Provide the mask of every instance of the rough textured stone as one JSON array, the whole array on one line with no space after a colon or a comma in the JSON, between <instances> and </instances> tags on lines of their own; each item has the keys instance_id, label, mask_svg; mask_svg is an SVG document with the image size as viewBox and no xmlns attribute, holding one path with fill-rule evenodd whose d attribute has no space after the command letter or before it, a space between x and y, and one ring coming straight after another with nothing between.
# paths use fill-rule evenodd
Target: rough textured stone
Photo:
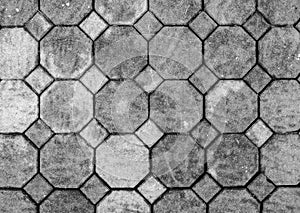
<instances>
[{"instance_id":1,"label":"rough textured stone","mask_svg":"<svg viewBox=\"0 0 300 213\"><path fill-rule=\"evenodd\" d=\"M17 80L10 80L8 81L1 81L0 84L0 132L22 132L37 118L38 110L38 99L36 95L21 81Z\"/></svg>"},{"instance_id":2,"label":"rough textured stone","mask_svg":"<svg viewBox=\"0 0 300 213\"><path fill-rule=\"evenodd\" d=\"M211 123L215 125L220 132L243 132L251 123L256 118L257 114L257 97L255 93L242 81L225 80L219 82L208 94L206 97L206 117Z\"/></svg>"},{"instance_id":3,"label":"rough textured stone","mask_svg":"<svg viewBox=\"0 0 300 213\"><path fill-rule=\"evenodd\" d=\"M21 213L19 212L26 213L36 213L36 208L32 202L31 202L27 196L26 196L20 191L12 190L14 191L6 190L0 190L0 212L5 213Z\"/></svg>"},{"instance_id":4,"label":"rough textured stone","mask_svg":"<svg viewBox=\"0 0 300 213\"><path fill-rule=\"evenodd\" d=\"M92 204L77 190L57 190L49 196L46 201L41 204L40 209L40 213L63 213L61 212L70 213L92 213L94 212L94 208Z\"/></svg>"},{"instance_id":5,"label":"rough textured stone","mask_svg":"<svg viewBox=\"0 0 300 213\"><path fill-rule=\"evenodd\" d=\"M169 187L189 187L204 171L204 151L191 137L184 135L166 135L152 150L152 171L155 176L159 177L162 182Z\"/></svg>"},{"instance_id":6,"label":"rough textured stone","mask_svg":"<svg viewBox=\"0 0 300 213\"><path fill-rule=\"evenodd\" d=\"M83 84L91 91L95 94L108 80L106 76L95 66L92 66L80 79Z\"/></svg>"},{"instance_id":7,"label":"rough textured stone","mask_svg":"<svg viewBox=\"0 0 300 213\"><path fill-rule=\"evenodd\" d=\"M255 178L250 184L247 188L261 201L262 200L270 193L275 189L275 186L269 181L265 175L261 174Z\"/></svg>"},{"instance_id":8,"label":"rough textured stone","mask_svg":"<svg viewBox=\"0 0 300 213\"><path fill-rule=\"evenodd\" d=\"M0 11L1 11L0 16L0 25L5 26L11 26L22 25L37 11L38 7L38 0L26 0L28 1L21 0L17 0L13 1L9 0L1 0Z\"/></svg>"},{"instance_id":9,"label":"rough textured stone","mask_svg":"<svg viewBox=\"0 0 300 213\"><path fill-rule=\"evenodd\" d=\"M261 160L262 168L265 172L266 176L272 180L275 184L280 185L295 185L300 183L300 138L299 134L295 133L280 135L274 135L267 144L267 145L262 148L261 153Z\"/></svg>"},{"instance_id":10,"label":"rough textured stone","mask_svg":"<svg viewBox=\"0 0 300 213\"><path fill-rule=\"evenodd\" d=\"M38 203L44 198L52 191L53 187L39 174L37 174L24 188L27 193Z\"/></svg>"},{"instance_id":11,"label":"rough textured stone","mask_svg":"<svg viewBox=\"0 0 300 213\"><path fill-rule=\"evenodd\" d=\"M285 133L283 132L294 131L299 130L300 126L300 107L299 109L300 101L300 86L298 82L294 80L280 80L274 82L261 94L260 99L260 108L261 118L276 132Z\"/></svg>"},{"instance_id":12,"label":"rough textured stone","mask_svg":"<svg viewBox=\"0 0 300 213\"><path fill-rule=\"evenodd\" d=\"M202 107L202 96L186 81L179 81L166 81L162 83L150 97L150 116L153 121L165 132L184 132L188 131L199 122L202 117L203 110Z\"/></svg>"},{"instance_id":13,"label":"rough textured stone","mask_svg":"<svg viewBox=\"0 0 300 213\"><path fill-rule=\"evenodd\" d=\"M155 90L163 80L160 76L154 69L149 66L147 66L135 79L135 80L145 91L149 93Z\"/></svg>"},{"instance_id":14,"label":"rough textured stone","mask_svg":"<svg viewBox=\"0 0 300 213\"><path fill-rule=\"evenodd\" d=\"M41 63L54 77L59 78L75 78L81 75L88 67L92 62L92 41L82 32L76 27L55 27L41 42L41 51L40 55L41 59Z\"/></svg>"},{"instance_id":15,"label":"rough textured stone","mask_svg":"<svg viewBox=\"0 0 300 213\"><path fill-rule=\"evenodd\" d=\"M38 43L26 32L21 28L4 28L0 30L0 43L1 47L0 54L0 79L21 79L33 69L37 62L38 47Z\"/></svg>"},{"instance_id":16,"label":"rough textured stone","mask_svg":"<svg viewBox=\"0 0 300 213\"><path fill-rule=\"evenodd\" d=\"M25 26L32 34L37 40L40 40L50 29L53 25L41 14L43 13L38 12L31 18L29 22L27 22Z\"/></svg>"},{"instance_id":17,"label":"rough textured stone","mask_svg":"<svg viewBox=\"0 0 300 213\"><path fill-rule=\"evenodd\" d=\"M95 40L100 34L102 32L106 29L107 25L103 20L103 19L98 16L95 12L93 12L80 24L80 28L89 35L92 40Z\"/></svg>"},{"instance_id":18,"label":"rough textured stone","mask_svg":"<svg viewBox=\"0 0 300 213\"><path fill-rule=\"evenodd\" d=\"M168 213L178 212L185 213L202 213L206 212L206 207L204 203L190 190L172 190L165 194L162 199L157 202L154 206L154 213L163 213L161 212Z\"/></svg>"},{"instance_id":19,"label":"rough textured stone","mask_svg":"<svg viewBox=\"0 0 300 213\"><path fill-rule=\"evenodd\" d=\"M259 212L259 203L245 190L231 190L227 189L229 190L224 190L220 195L209 204L209 207L210 213L231 212L240 212L255 213Z\"/></svg>"},{"instance_id":20,"label":"rough textured stone","mask_svg":"<svg viewBox=\"0 0 300 213\"><path fill-rule=\"evenodd\" d=\"M273 133L272 132L261 120L257 120L250 128L246 133L246 134L250 140L254 143L259 147L260 147L271 137Z\"/></svg>"},{"instance_id":21,"label":"rough textured stone","mask_svg":"<svg viewBox=\"0 0 300 213\"><path fill-rule=\"evenodd\" d=\"M36 173L37 155L37 151L20 135L1 135L0 138L0 187L20 187L27 181Z\"/></svg>"},{"instance_id":22,"label":"rough textured stone","mask_svg":"<svg viewBox=\"0 0 300 213\"><path fill-rule=\"evenodd\" d=\"M217 27L217 24L208 16L206 12L201 12L189 25L194 31L201 39L205 39L208 35L209 34Z\"/></svg>"},{"instance_id":23,"label":"rough textured stone","mask_svg":"<svg viewBox=\"0 0 300 213\"><path fill-rule=\"evenodd\" d=\"M223 78L239 78L244 76L251 68L255 63L256 59L255 52L255 41L240 27L227 27L219 27L205 42L205 59L206 65L220 77Z\"/></svg>"},{"instance_id":24,"label":"rough textured stone","mask_svg":"<svg viewBox=\"0 0 300 213\"><path fill-rule=\"evenodd\" d=\"M248 17L254 12L255 8L255 0L205 0L206 4L206 9L211 16L220 24L238 24L240 25L245 22Z\"/></svg>"},{"instance_id":25,"label":"rough textured stone","mask_svg":"<svg viewBox=\"0 0 300 213\"><path fill-rule=\"evenodd\" d=\"M161 19L161 21L165 24L185 24L201 9L202 5L202 4L201 0L187 0L183 1L179 0L150 0L149 3L150 8L149 8L157 17Z\"/></svg>"},{"instance_id":26,"label":"rough textured stone","mask_svg":"<svg viewBox=\"0 0 300 213\"><path fill-rule=\"evenodd\" d=\"M202 120L191 132L192 137L196 140L196 142L202 146L204 148L208 146L219 134L217 130L207 121L206 120Z\"/></svg>"},{"instance_id":27,"label":"rough textured stone","mask_svg":"<svg viewBox=\"0 0 300 213\"><path fill-rule=\"evenodd\" d=\"M252 16L244 25L244 26L251 34L255 39L259 39L267 30L269 27L269 25L264 18L259 12L255 12Z\"/></svg>"},{"instance_id":28,"label":"rough textured stone","mask_svg":"<svg viewBox=\"0 0 300 213\"><path fill-rule=\"evenodd\" d=\"M272 75L278 78L292 78L296 77L300 72L300 36L299 32L295 29L291 27L287 27L283 28L272 28L259 42L259 59L263 66L265 66L268 72Z\"/></svg>"},{"instance_id":29,"label":"rough textured stone","mask_svg":"<svg viewBox=\"0 0 300 213\"><path fill-rule=\"evenodd\" d=\"M148 109L148 102L147 97L144 91L137 86L133 81L111 81L102 88L97 94L95 100L95 108L96 118L111 132L133 132L147 119Z\"/></svg>"},{"instance_id":30,"label":"rough textured stone","mask_svg":"<svg viewBox=\"0 0 300 213\"><path fill-rule=\"evenodd\" d=\"M153 121L149 120L141 126L136 132L135 134L148 146L150 147L154 145L163 135L163 134L159 128L156 125Z\"/></svg>"},{"instance_id":31,"label":"rough textured stone","mask_svg":"<svg viewBox=\"0 0 300 213\"><path fill-rule=\"evenodd\" d=\"M89 176L92 171L93 165L93 150L84 143L83 139L74 134L66 134L64 135L56 135L42 148L41 153L41 172L54 186L67 188L68 187L77 187Z\"/></svg>"},{"instance_id":32,"label":"rough textured stone","mask_svg":"<svg viewBox=\"0 0 300 213\"><path fill-rule=\"evenodd\" d=\"M150 176L150 177L146 179L144 183L138 187L139 192L151 203L152 203L162 194L166 191L166 188L152 176Z\"/></svg>"},{"instance_id":33,"label":"rough textured stone","mask_svg":"<svg viewBox=\"0 0 300 213\"><path fill-rule=\"evenodd\" d=\"M216 194L221 190L220 186L208 175L207 174L199 180L193 188L194 190L205 202L209 202L213 197Z\"/></svg>"},{"instance_id":34,"label":"rough textured stone","mask_svg":"<svg viewBox=\"0 0 300 213\"><path fill-rule=\"evenodd\" d=\"M105 139L108 134L107 132L101 125L97 120L93 119L80 133L80 134L91 146L95 147L99 144Z\"/></svg>"},{"instance_id":35,"label":"rough textured stone","mask_svg":"<svg viewBox=\"0 0 300 213\"><path fill-rule=\"evenodd\" d=\"M285 24L294 24L300 17L300 2L297 0L291 0L287 1L283 0L258 0L258 8L269 20L272 24L284 25Z\"/></svg>"},{"instance_id":36,"label":"rough textured stone","mask_svg":"<svg viewBox=\"0 0 300 213\"><path fill-rule=\"evenodd\" d=\"M251 87L253 89L258 93L262 91L265 86L271 81L271 77L259 66L255 66L251 71L247 73L247 74L244 78L244 79Z\"/></svg>"},{"instance_id":37,"label":"rough textured stone","mask_svg":"<svg viewBox=\"0 0 300 213\"><path fill-rule=\"evenodd\" d=\"M73 25L77 24L82 20L85 15L87 15L92 8L92 0L60 0L56 1L48 0L40 0L41 9L56 25L60 24L69 25Z\"/></svg>"},{"instance_id":38,"label":"rough textured stone","mask_svg":"<svg viewBox=\"0 0 300 213\"><path fill-rule=\"evenodd\" d=\"M142 18L135 24L135 26L140 33L147 39L151 39L162 27L162 25L152 13L148 11L148 12L144 14Z\"/></svg>"},{"instance_id":39,"label":"rough textured stone","mask_svg":"<svg viewBox=\"0 0 300 213\"><path fill-rule=\"evenodd\" d=\"M39 148L44 145L53 134L51 130L43 121L39 119L31 126L29 127L25 133L28 138Z\"/></svg>"},{"instance_id":40,"label":"rough textured stone","mask_svg":"<svg viewBox=\"0 0 300 213\"><path fill-rule=\"evenodd\" d=\"M295 213L300 211L300 198L299 193L300 195L300 189L298 188L281 188L272 194L272 195L264 204L263 209L263 213L275 213L279 212L290 213Z\"/></svg>"},{"instance_id":41,"label":"rough textured stone","mask_svg":"<svg viewBox=\"0 0 300 213\"><path fill-rule=\"evenodd\" d=\"M36 92L40 94L44 89L52 83L53 79L42 67L37 67L30 75L26 77L26 81Z\"/></svg>"},{"instance_id":42,"label":"rough textured stone","mask_svg":"<svg viewBox=\"0 0 300 213\"><path fill-rule=\"evenodd\" d=\"M202 44L199 38L198 38L186 27L165 27L149 42L149 54L150 60L149 62L164 79L185 79L189 77L196 69L200 65L202 61Z\"/></svg>"},{"instance_id":43,"label":"rough textured stone","mask_svg":"<svg viewBox=\"0 0 300 213\"><path fill-rule=\"evenodd\" d=\"M42 94L41 99L41 118L51 127L54 132L61 133L71 132L78 131L92 118L93 112L93 103L92 94L88 92L86 88L80 83L76 81L56 81Z\"/></svg>"},{"instance_id":44,"label":"rough textured stone","mask_svg":"<svg viewBox=\"0 0 300 213\"><path fill-rule=\"evenodd\" d=\"M103 201L101 201L97 208L97 213L109 213L107 212L114 213L126 212L145 213L150 213L150 208L140 195L138 194L134 191L113 191L112 193L105 197Z\"/></svg>"},{"instance_id":45,"label":"rough textured stone","mask_svg":"<svg viewBox=\"0 0 300 213\"><path fill-rule=\"evenodd\" d=\"M109 190L107 186L95 175L91 176L88 181L82 186L81 190L94 204L98 202Z\"/></svg>"},{"instance_id":46,"label":"rough textured stone","mask_svg":"<svg viewBox=\"0 0 300 213\"><path fill-rule=\"evenodd\" d=\"M212 146L210 146L208 150L207 157L209 173L220 183L224 186L232 186L243 185L257 172L258 166L258 150L244 135L238 134L225 134L214 142Z\"/></svg>"},{"instance_id":47,"label":"rough textured stone","mask_svg":"<svg viewBox=\"0 0 300 213\"><path fill-rule=\"evenodd\" d=\"M124 135L112 136L98 147L96 153L96 157L97 173L112 187L133 187L146 176L149 171L150 164L149 163L149 152L147 148L143 146L142 142L134 135L126 134L128 135Z\"/></svg>"},{"instance_id":48,"label":"rough textured stone","mask_svg":"<svg viewBox=\"0 0 300 213\"><path fill-rule=\"evenodd\" d=\"M133 24L144 12L147 8L147 1L145 0L132 0L126 1L118 0L110 1L96 0L95 4L95 8L99 14L105 18L110 24L129 25Z\"/></svg>"},{"instance_id":49,"label":"rough textured stone","mask_svg":"<svg viewBox=\"0 0 300 213\"><path fill-rule=\"evenodd\" d=\"M101 70L111 78L115 79L126 78L133 78L137 74L146 66L147 62L147 42L133 27L127 26L120 27L112 26L105 31L95 42L95 61Z\"/></svg>"}]
</instances>

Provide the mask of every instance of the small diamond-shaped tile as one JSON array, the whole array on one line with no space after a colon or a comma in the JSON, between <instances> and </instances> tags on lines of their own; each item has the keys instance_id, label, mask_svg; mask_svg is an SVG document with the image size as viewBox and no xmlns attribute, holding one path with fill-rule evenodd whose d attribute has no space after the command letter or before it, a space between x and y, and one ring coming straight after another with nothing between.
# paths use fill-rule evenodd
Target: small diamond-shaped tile
<instances>
[{"instance_id":1,"label":"small diamond-shaped tile","mask_svg":"<svg viewBox=\"0 0 300 213\"><path fill-rule=\"evenodd\" d=\"M145 70L144 70L136 77L136 81L146 92L150 92L156 89L157 87L163 80L158 74L155 70L148 66Z\"/></svg>"},{"instance_id":2,"label":"small diamond-shaped tile","mask_svg":"<svg viewBox=\"0 0 300 213\"><path fill-rule=\"evenodd\" d=\"M244 78L245 81L249 83L249 84L256 92L260 92L271 80L271 77L259 66L255 66Z\"/></svg>"},{"instance_id":3,"label":"small diamond-shaped tile","mask_svg":"<svg viewBox=\"0 0 300 213\"><path fill-rule=\"evenodd\" d=\"M27 193L38 203L44 198L52 191L53 187L46 181L44 177L43 177L39 174L37 174L24 188Z\"/></svg>"},{"instance_id":4,"label":"small diamond-shaped tile","mask_svg":"<svg viewBox=\"0 0 300 213\"><path fill-rule=\"evenodd\" d=\"M160 183L152 176L148 178L147 178L144 183L140 186L138 188L139 192L151 203L152 203L162 194L166 191L166 188Z\"/></svg>"},{"instance_id":5,"label":"small diamond-shaped tile","mask_svg":"<svg viewBox=\"0 0 300 213\"><path fill-rule=\"evenodd\" d=\"M265 175L261 174L258 174L260 175L258 176L251 182L247 188L260 200L263 200L267 195L273 191L275 187L272 183L268 181Z\"/></svg>"},{"instance_id":6,"label":"small diamond-shaped tile","mask_svg":"<svg viewBox=\"0 0 300 213\"><path fill-rule=\"evenodd\" d=\"M210 144L219 134L217 130L210 124L205 120L202 121L190 132L198 144L205 148L208 144Z\"/></svg>"},{"instance_id":7,"label":"small diamond-shaped tile","mask_svg":"<svg viewBox=\"0 0 300 213\"><path fill-rule=\"evenodd\" d=\"M82 186L81 190L94 204L98 202L109 190L107 186L103 183L103 181L99 179L96 175L94 175Z\"/></svg>"},{"instance_id":8,"label":"small diamond-shaped tile","mask_svg":"<svg viewBox=\"0 0 300 213\"><path fill-rule=\"evenodd\" d=\"M201 12L190 24L190 26L201 39L205 39L209 33L217 27L217 25L205 12Z\"/></svg>"},{"instance_id":9,"label":"small diamond-shaped tile","mask_svg":"<svg viewBox=\"0 0 300 213\"><path fill-rule=\"evenodd\" d=\"M52 26L52 24L48 22L46 18L39 12L37 13L36 13L30 21L26 24L26 28L30 31L35 38L39 40L49 31Z\"/></svg>"},{"instance_id":10,"label":"small diamond-shaped tile","mask_svg":"<svg viewBox=\"0 0 300 213\"><path fill-rule=\"evenodd\" d=\"M147 145L150 147L155 143L161 138L163 134L160 130L156 125L155 123L150 120L148 120L145 124L136 131L136 135Z\"/></svg>"},{"instance_id":11,"label":"small diamond-shaped tile","mask_svg":"<svg viewBox=\"0 0 300 213\"><path fill-rule=\"evenodd\" d=\"M96 93L108 80L106 76L95 66L92 66L81 78L81 82L94 93Z\"/></svg>"},{"instance_id":12,"label":"small diamond-shaped tile","mask_svg":"<svg viewBox=\"0 0 300 213\"><path fill-rule=\"evenodd\" d=\"M93 119L80 133L80 134L83 138L87 140L88 143L94 147L95 147L100 143L102 142L104 138L108 135L107 131L99 124L97 120Z\"/></svg>"},{"instance_id":13,"label":"small diamond-shaped tile","mask_svg":"<svg viewBox=\"0 0 300 213\"><path fill-rule=\"evenodd\" d=\"M271 130L260 120L258 120L253 124L247 132L246 134L251 141L255 143L258 147L262 146L272 135L273 134Z\"/></svg>"},{"instance_id":14,"label":"small diamond-shaped tile","mask_svg":"<svg viewBox=\"0 0 300 213\"><path fill-rule=\"evenodd\" d=\"M25 80L31 85L36 92L41 93L53 80L53 79L43 68L39 67L37 67Z\"/></svg>"},{"instance_id":15,"label":"small diamond-shaped tile","mask_svg":"<svg viewBox=\"0 0 300 213\"><path fill-rule=\"evenodd\" d=\"M221 188L220 187L209 175L206 175L200 179L193 188L196 193L206 202L208 202L215 194L219 192Z\"/></svg>"},{"instance_id":16,"label":"small diamond-shaped tile","mask_svg":"<svg viewBox=\"0 0 300 213\"><path fill-rule=\"evenodd\" d=\"M80 24L80 28L89 35L91 39L95 40L100 34L102 32L106 29L107 25L95 12L93 12Z\"/></svg>"},{"instance_id":17,"label":"small diamond-shaped tile","mask_svg":"<svg viewBox=\"0 0 300 213\"><path fill-rule=\"evenodd\" d=\"M253 35L255 39L259 39L262 35L269 27L268 23L265 20L257 11L244 25L247 30Z\"/></svg>"},{"instance_id":18,"label":"small diamond-shaped tile","mask_svg":"<svg viewBox=\"0 0 300 213\"><path fill-rule=\"evenodd\" d=\"M204 93L213 86L213 84L217 82L218 78L205 66L201 66L191 77L190 79L191 83L195 86L203 93Z\"/></svg>"},{"instance_id":19,"label":"small diamond-shaped tile","mask_svg":"<svg viewBox=\"0 0 300 213\"><path fill-rule=\"evenodd\" d=\"M25 133L25 134L33 143L39 147L41 147L44 143L48 142L47 141L52 135L53 134L50 128L41 120L37 120Z\"/></svg>"},{"instance_id":20,"label":"small diamond-shaped tile","mask_svg":"<svg viewBox=\"0 0 300 213\"><path fill-rule=\"evenodd\" d=\"M147 39L149 39L153 37L162 27L162 25L151 12L148 12L143 15L143 16L135 25L135 26L140 33Z\"/></svg>"}]
</instances>

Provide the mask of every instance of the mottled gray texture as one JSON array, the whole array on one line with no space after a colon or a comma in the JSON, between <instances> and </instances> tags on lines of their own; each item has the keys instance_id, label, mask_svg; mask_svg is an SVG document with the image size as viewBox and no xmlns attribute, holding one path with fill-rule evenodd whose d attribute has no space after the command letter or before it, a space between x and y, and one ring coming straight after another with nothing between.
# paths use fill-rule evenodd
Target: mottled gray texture
<instances>
[{"instance_id":1,"label":"mottled gray texture","mask_svg":"<svg viewBox=\"0 0 300 213\"><path fill-rule=\"evenodd\" d=\"M36 208L34 205L27 196L23 194L21 190L16 191L4 190L0 190L0 211L4 213L36 213Z\"/></svg>"}]
</instances>

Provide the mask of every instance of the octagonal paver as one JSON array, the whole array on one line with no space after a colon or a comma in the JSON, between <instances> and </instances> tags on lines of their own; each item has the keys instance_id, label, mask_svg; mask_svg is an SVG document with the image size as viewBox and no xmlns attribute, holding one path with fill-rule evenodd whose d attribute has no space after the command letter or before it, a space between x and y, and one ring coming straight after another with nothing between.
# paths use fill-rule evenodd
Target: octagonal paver
<instances>
[{"instance_id":1,"label":"octagonal paver","mask_svg":"<svg viewBox=\"0 0 300 213\"><path fill-rule=\"evenodd\" d=\"M295 78L300 72L300 36L299 32L295 29L291 27L286 27L284 28L274 28L263 37L259 42L259 59L262 64L267 70L271 74L278 78Z\"/></svg>"},{"instance_id":2,"label":"octagonal paver","mask_svg":"<svg viewBox=\"0 0 300 213\"><path fill-rule=\"evenodd\" d=\"M7 213L21 213L19 212L26 213L36 213L36 207L32 201L20 190L0 190L0 212Z\"/></svg>"},{"instance_id":3,"label":"octagonal paver","mask_svg":"<svg viewBox=\"0 0 300 213\"><path fill-rule=\"evenodd\" d=\"M92 41L82 32L76 27L55 27L41 42L41 63L54 77L59 78L77 78L89 67L92 62Z\"/></svg>"},{"instance_id":4,"label":"octagonal paver","mask_svg":"<svg viewBox=\"0 0 300 213\"><path fill-rule=\"evenodd\" d=\"M73 187L77 187L92 173L93 165L93 153L92 148L86 145L82 138L75 134L66 134L62 135L56 135L42 148L41 153L41 172L54 186L68 188Z\"/></svg>"},{"instance_id":5,"label":"octagonal paver","mask_svg":"<svg viewBox=\"0 0 300 213\"><path fill-rule=\"evenodd\" d=\"M73 24L73 25L77 24L89 13L92 8L92 0L59 0L55 1L49 0L40 0L41 10L51 19L53 23L57 25L60 24L69 25Z\"/></svg>"},{"instance_id":6,"label":"octagonal paver","mask_svg":"<svg viewBox=\"0 0 300 213\"><path fill-rule=\"evenodd\" d=\"M245 190L236 189L234 190L226 189L218 195L218 197L212 201L209 205L209 210L210 213L231 212L240 212L255 213L259 212L259 208L260 206L258 202Z\"/></svg>"},{"instance_id":7,"label":"octagonal paver","mask_svg":"<svg viewBox=\"0 0 300 213\"><path fill-rule=\"evenodd\" d=\"M185 1L179 0L151 0L149 1L150 11L151 11L165 24L185 24L201 9L202 5L202 1L200 0L183 0Z\"/></svg>"},{"instance_id":8,"label":"octagonal paver","mask_svg":"<svg viewBox=\"0 0 300 213\"><path fill-rule=\"evenodd\" d=\"M205 42L205 61L208 67L217 74L220 78L240 78L244 76L254 65L256 60L255 51L255 41L240 27L234 26L236 27L219 27Z\"/></svg>"},{"instance_id":9,"label":"octagonal paver","mask_svg":"<svg viewBox=\"0 0 300 213\"><path fill-rule=\"evenodd\" d=\"M300 2L297 0L288 0L290 1L282 0L258 0L258 8L269 20L272 24L284 25L287 24L294 24L300 17Z\"/></svg>"},{"instance_id":10,"label":"octagonal paver","mask_svg":"<svg viewBox=\"0 0 300 213\"><path fill-rule=\"evenodd\" d=\"M240 134L226 134L216 140L211 147L209 147L207 155L209 173L220 183L224 186L232 186L243 185L257 172L258 168L258 149L244 135Z\"/></svg>"},{"instance_id":11,"label":"octagonal paver","mask_svg":"<svg viewBox=\"0 0 300 213\"><path fill-rule=\"evenodd\" d=\"M154 206L154 213L163 213L161 212L169 213L174 212L191 213L205 213L206 211L206 207L203 201L202 201L190 190L174 190L170 191L162 197L162 199L157 202Z\"/></svg>"},{"instance_id":12,"label":"octagonal paver","mask_svg":"<svg viewBox=\"0 0 300 213\"><path fill-rule=\"evenodd\" d=\"M98 13L103 17L111 24L120 24L118 25L126 24L130 25L132 24L146 11L147 7L147 1L145 0L127 0L129 1L117 0L110 1L102 0L96 0L95 3L95 8Z\"/></svg>"},{"instance_id":13,"label":"octagonal paver","mask_svg":"<svg viewBox=\"0 0 300 213\"><path fill-rule=\"evenodd\" d=\"M152 171L154 175L160 178L162 182L166 184L169 187L189 187L204 171L204 151L191 137L184 135L167 135L153 148L152 153Z\"/></svg>"},{"instance_id":14,"label":"octagonal paver","mask_svg":"<svg viewBox=\"0 0 300 213\"><path fill-rule=\"evenodd\" d=\"M293 188L280 188L275 192L274 192L268 200L266 200L263 206L263 213L275 213L280 212L289 213L300 212L300 189L295 187L291 187Z\"/></svg>"},{"instance_id":15,"label":"octagonal paver","mask_svg":"<svg viewBox=\"0 0 300 213\"><path fill-rule=\"evenodd\" d=\"M144 200L137 192L133 191L113 191L113 192L103 199L100 203L97 208L97 213L118 213L125 212L146 213L150 213L150 208L146 202Z\"/></svg>"},{"instance_id":16,"label":"octagonal paver","mask_svg":"<svg viewBox=\"0 0 300 213\"><path fill-rule=\"evenodd\" d=\"M211 16L220 24L239 24L239 25L243 24L250 15L254 12L255 8L255 0L205 0L206 4L206 9Z\"/></svg>"},{"instance_id":17,"label":"octagonal paver","mask_svg":"<svg viewBox=\"0 0 300 213\"><path fill-rule=\"evenodd\" d=\"M174 81L166 81L161 84L150 97L150 116L152 120L166 132L187 132L192 128L199 122L202 117L203 110L202 107L203 102L201 94L196 91L187 81L181 81L178 80Z\"/></svg>"},{"instance_id":18,"label":"octagonal paver","mask_svg":"<svg viewBox=\"0 0 300 213\"><path fill-rule=\"evenodd\" d=\"M20 187L33 176L36 172L37 168L36 169L37 157L37 151L20 135L0 135L0 187Z\"/></svg>"},{"instance_id":19,"label":"octagonal paver","mask_svg":"<svg viewBox=\"0 0 300 213\"><path fill-rule=\"evenodd\" d=\"M1 81L0 84L0 132L8 133L9 132L22 132L37 118L38 114L38 99L34 92L27 87L24 82L17 80L11 80L7 81Z\"/></svg>"},{"instance_id":20,"label":"octagonal paver","mask_svg":"<svg viewBox=\"0 0 300 213\"><path fill-rule=\"evenodd\" d=\"M0 25L3 26L11 26L22 25L37 11L38 7L38 0L29 0L25 1L21 0L13 0L15 1L9 0L1 0L0 11L1 11L0 16Z\"/></svg>"},{"instance_id":21,"label":"octagonal paver","mask_svg":"<svg viewBox=\"0 0 300 213\"><path fill-rule=\"evenodd\" d=\"M267 145L263 147L261 153L262 157L261 161L262 167L265 172L266 176L270 178L275 184L280 185L295 185L300 183L300 138L299 134L295 133L280 135L274 135L267 144Z\"/></svg>"},{"instance_id":22,"label":"octagonal paver","mask_svg":"<svg viewBox=\"0 0 300 213\"><path fill-rule=\"evenodd\" d=\"M33 69L37 62L38 47L38 43L25 31L21 28L4 28L0 30L0 47L1 45L0 54L0 79L22 79L26 75ZM0 20L1 23L1 17Z\"/></svg>"},{"instance_id":23,"label":"octagonal paver","mask_svg":"<svg viewBox=\"0 0 300 213\"><path fill-rule=\"evenodd\" d=\"M147 119L148 111L148 102L146 93L140 88L132 81L111 81L102 88L96 95L95 102L96 118L111 132L133 132Z\"/></svg>"},{"instance_id":24,"label":"octagonal paver","mask_svg":"<svg viewBox=\"0 0 300 213\"><path fill-rule=\"evenodd\" d=\"M200 65L202 61L202 44L199 38L198 38L186 27L164 27L150 42L149 47L150 63L162 77L166 79L170 79L174 78L177 79L188 78L196 69Z\"/></svg>"},{"instance_id":25,"label":"octagonal paver","mask_svg":"<svg viewBox=\"0 0 300 213\"><path fill-rule=\"evenodd\" d=\"M99 66L101 70L111 78L115 79L124 78L132 78L138 74L145 67L147 63L147 42L133 27L129 26L112 26L105 31L95 42L95 63Z\"/></svg>"},{"instance_id":26,"label":"octagonal paver","mask_svg":"<svg viewBox=\"0 0 300 213\"><path fill-rule=\"evenodd\" d=\"M41 204L40 209L40 213L84 213L93 213L94 211L94 206L78 191L80 190L56 190Z\"/></svg>"},{"instance_id":27,"label":"octagonal paver","mask_svg":"<svg viewBox=\"0 0 300 213\"><path fill-rule=\"evenodd\" d=\"M59 133L70 132L74 132L78 131L92 118L93 112L93 101L92 94L88 92L86 88L82 84L77 81L57 81L52 84L41 96L41 118L51 127L53 131Z\"/></svg>"},{"instance_id":28,"label":"octagonal paver","mask_svg":"<svg viewBox=\"0 0 300 213\"><path fill-rule=\"evenodd\" d=\"M133 187L146 176L149 171L150 164L149 163L149 151L137 137L133 135L128 134L126 135L112 136L98 147L96 153L96 165L97 173L112 187Z\"/></svg>"},{"instance_id":29,"label":"octagonal paver","mask_svg":"<svg viewBox=\"0 0 300 213\"><path fill-rule=\"evenodd\" d=\"M300 126L300 87L299 83L295 80L281 80L273 82L261 95L260 98L260 104L261 118L275 131L281 133L299 130Z\"/></svg>"},{"instance_id":30,"label":"octagonal paver","mask_svg":"<svg viewBox=\"0 0 300 213\"><path fill-rule=\"evenodd\" d=\"M215 125L220 132L243 132L255 119L257 115L257 96L243 81L225 80L219 82L208 94L206 97L206 117L211 123Z\"/></svg>"}]
</instances>

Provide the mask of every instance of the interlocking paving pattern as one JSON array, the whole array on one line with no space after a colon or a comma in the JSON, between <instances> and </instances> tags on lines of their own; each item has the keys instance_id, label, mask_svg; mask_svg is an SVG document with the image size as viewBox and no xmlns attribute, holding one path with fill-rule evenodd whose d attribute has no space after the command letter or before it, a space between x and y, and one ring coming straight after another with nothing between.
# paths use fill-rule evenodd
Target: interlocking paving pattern
<instances>
[{"instance_id":1,"label":"interlocking paving pattern","mask_svg":"<svg viewBox=\"0 0 300 213\"><path fill-rule=\"evenodd\" d=\"M300 0L56 0L0 0L0 213L205 213L300 213Z\"/></svg>"}]
</instances>

